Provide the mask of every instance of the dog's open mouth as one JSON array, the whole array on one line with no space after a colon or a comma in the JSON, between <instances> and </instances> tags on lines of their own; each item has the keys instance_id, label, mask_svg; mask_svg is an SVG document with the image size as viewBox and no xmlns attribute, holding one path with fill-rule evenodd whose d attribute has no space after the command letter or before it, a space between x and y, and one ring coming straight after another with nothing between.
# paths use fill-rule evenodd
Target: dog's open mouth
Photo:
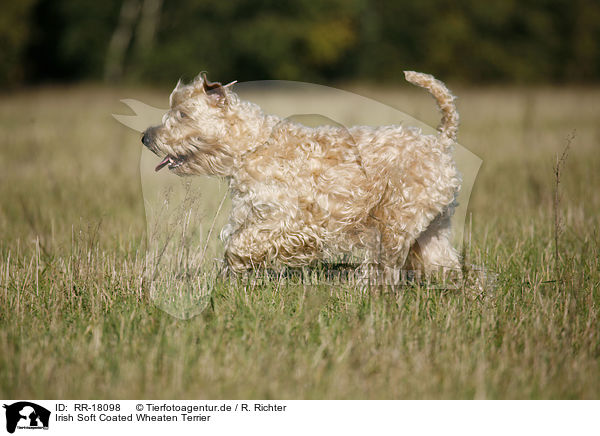
<instances>
[{"instance_id":1,"label":"dog's open mouth","mask_svg":"<svg viewBox=\"0 0 600 436\"><path fill-rule=\"evenodd\" d=\"M175 157L168 155L154 168L156 172L160 171L163 167L167 166L171 170L176 168L180 166L184 163L186 159L183 157Z\"/></svg>"}]
</instances>

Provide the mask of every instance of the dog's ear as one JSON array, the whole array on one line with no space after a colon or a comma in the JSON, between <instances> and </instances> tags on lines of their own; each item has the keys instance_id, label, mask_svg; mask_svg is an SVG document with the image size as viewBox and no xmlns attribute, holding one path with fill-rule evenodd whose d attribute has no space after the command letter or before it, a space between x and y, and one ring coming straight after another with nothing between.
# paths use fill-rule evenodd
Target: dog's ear
<instances>
[{"instance_id":1,"label":"dog's ear","mask_svg":"<svg viewBox=\"0 0 600 436\"><path fill-rule=\"evenodd\" d=\"M213 82L209 81L207 77L205 72L201 72L202 84L202 89L205 94L213 99L215 103L219 105L225 105L228 101L228 92L227 88L231 86L237 82L235 81L230 83L226 85L223 85L219 82Z\"/></svg>"},{"instance_id":2,"label":"dog's ear","mask_svg":"<svg viewBox=\"0 0 600 436\"><path fill-rule=\"evenodd\" d=\"M179 79L169 98L170 107L173 107L179 104L189 97L192 93L192 89L183 83L182 79Z\"/></svg>"},{"instance_id":3,"label":"dog's ear","mask_svg":"<svg viewBox=\"0 0 600 436\"><path fill-rule=\"evenodd\" d=\"M202 72L201 74L203 86L204 91L207 93L214 91L221 92L223 87L221 83L219 82L210 82L207 77L206 72Z\"/></svg>"},{"instance_id":4,"label":"dog's ear","mask_svg":"<svg viewBox=\"0 0 600 436\"><path fill-rule=\"evenodd\" d=\"M213 82L209 81L205 72L201 72L202 80L203 91L208 95L213 95L221 99L225 99L226 95L226 90L220 82Z\"/></svg>"}]
</instances>

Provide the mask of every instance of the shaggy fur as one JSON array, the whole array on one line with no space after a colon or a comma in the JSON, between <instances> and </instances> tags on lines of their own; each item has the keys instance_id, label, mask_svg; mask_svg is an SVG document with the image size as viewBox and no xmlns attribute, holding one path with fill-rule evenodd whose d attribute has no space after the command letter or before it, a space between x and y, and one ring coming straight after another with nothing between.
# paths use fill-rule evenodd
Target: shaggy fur
<instances>
[{"instance_id":1,"label":"shaggy fur","mask_svg":"<svg viewBox=\"0 0 600 436\"><path fill-rule=\"evenodd\" d=\"M306 265L329 256L361 249L366 253L366 262L389 268L405 268L428 272L460 268L458 256L450 242L450 221L460 180L451 152L457 135L458 117L452 95L443 83L426 74L406 71L406 80L428 90L435 98L443 115L438 135L423 135L419 129L394 125L377 127L357 126L347 129L329 126L311 128L265 113L255 104L242 100L231 90L231 86L211 83L203 75L188 85L178 84L170 96L170 109L164 116L162 125L147 129L141 141L151 150L164 158L156 170L166 167L178 175L215 175L228 179L232 200L232 211L227 225L222 229L221 237L225 244L225 260L228 268L237 272L277 262L292 266Z\"/></svg>"}]
</instances>

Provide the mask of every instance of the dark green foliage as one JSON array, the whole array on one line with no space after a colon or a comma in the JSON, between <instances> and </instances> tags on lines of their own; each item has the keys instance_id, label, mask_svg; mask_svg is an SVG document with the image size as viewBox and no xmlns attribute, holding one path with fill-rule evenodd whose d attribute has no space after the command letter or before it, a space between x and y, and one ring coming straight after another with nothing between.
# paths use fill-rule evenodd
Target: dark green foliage
<instances>
[{"instance_id":1,"label":"dark green foliage","mask_svg":"<svg viewBox=\"0 0 600 436\"><path fill-rule=\"evenodd\" d=\"M222 2L199 0L184 0L176 2L162 2L155 38L149 48L138 47L141 13L130 26L131 36L127 41L123 70L116 79L170 84L179 77L191 78L204 69L220 81L235 80L280 79L313 81L362 80L393 83L400 81L402 70L411 69L430 72L444 78L473 82L559 82L596 81L600 76L600 4L587 0L522 0L459 1L333 0L288 2L237 0ZM0 84L5 86L36 81L98 79L103 77L109 43L118 23L123 0L90 1L64 0L7 0L0 22ZM145 0L130 0L141 7Z\"/></svg>"}]
</instances>

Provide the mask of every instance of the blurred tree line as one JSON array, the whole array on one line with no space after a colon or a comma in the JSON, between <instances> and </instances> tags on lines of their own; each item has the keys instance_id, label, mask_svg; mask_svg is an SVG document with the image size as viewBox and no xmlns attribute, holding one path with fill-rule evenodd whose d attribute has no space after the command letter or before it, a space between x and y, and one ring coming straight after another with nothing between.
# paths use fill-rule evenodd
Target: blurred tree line
<instances>
[{"instance_id":1,"label":"blurred tree line","mask_svg":"<svg viewBox=\"0 0 600 436\"><path fill-rule=\"evenodd\" d=\"M51 81L95 80L170 83L180 77L188 79L205 69L213 80L227 81L231 80L282 79L312 81L361 80L390 83L401 80L403 70L410 69L434 73L440 77L471 82L562 82L597 81L600 77L600 2L593 0L419 0L299 0L291 2L268 0L182 0L178 1L148 0L2 0L0 19L0 87Z\"/></svg>"}]
</instances>

